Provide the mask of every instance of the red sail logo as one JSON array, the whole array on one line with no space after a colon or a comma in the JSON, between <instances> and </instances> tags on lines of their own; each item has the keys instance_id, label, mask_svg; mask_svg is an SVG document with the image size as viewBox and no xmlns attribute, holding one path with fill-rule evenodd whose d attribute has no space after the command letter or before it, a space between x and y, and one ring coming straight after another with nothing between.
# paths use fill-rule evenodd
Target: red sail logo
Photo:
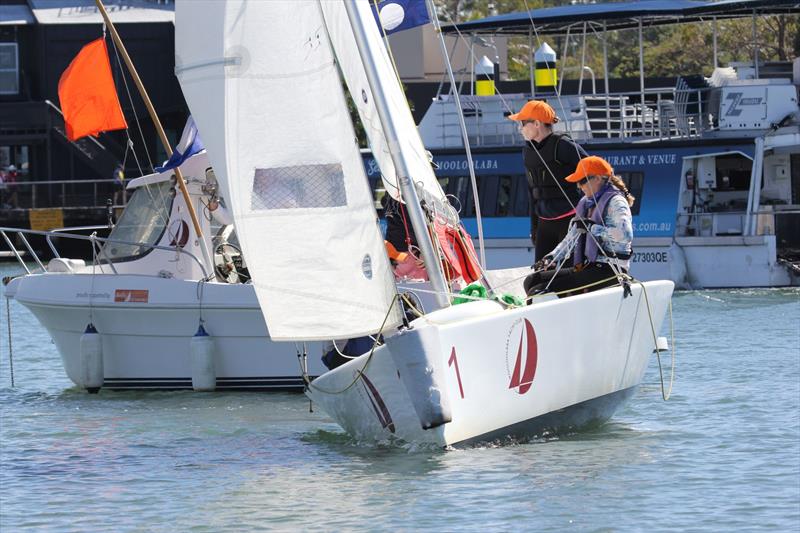
<instances>
[{"instance_id":1,"label":"red sail logo","mask_svg":"<svg viewBox=\"0 0 800 533\"><path fill-rule=\"evenodd\" d=\"M172 238L171 239L170 246L177 246L181 248L185 247L189 239L189 226L184 220L180 219L172 221L169 227L169 234Z\"/></svg>"},{"instance_id":2,"label":"red sail logo","mask_svg":"<svg viewBox=\"0 0 800 533\"><path fill-rule=\"evenodd\" d=\"M361 378L364 384L364 388L366 392L370 403L382 427L389 430L393 435L395 432L395 426L385 403L376 388L363 372Z\"/></svg>"},{"instance_id":3,"label":"red sail logo","mask_svg":"<svg viewBox=\"0 0 800 533\"><path fill-rule=\"evenodd\" d=\"M509 385L509 389L516 389L520 395L524 394L530 390L536 371L538 356L538 350L536 336L532 325L529 320L524 319L524 327L521 333L513 371L511 375L511 380Z\"/></svg>"}]
</instances>

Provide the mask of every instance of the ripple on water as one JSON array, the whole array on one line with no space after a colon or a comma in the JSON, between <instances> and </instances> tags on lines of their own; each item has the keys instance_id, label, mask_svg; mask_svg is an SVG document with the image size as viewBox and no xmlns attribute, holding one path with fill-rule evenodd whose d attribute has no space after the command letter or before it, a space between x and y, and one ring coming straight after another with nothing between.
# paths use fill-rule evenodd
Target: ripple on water
<instances>
[{"instance_id":1,"label":"ripple on water","mask_svg":"<svg viewBox=\"0 0 800 533\"><path fill-rule=\"evenodd\" d=\"M289 394L104 391L92 397L73 387L64 375L56 350L28 312L13 302L16 389L8 387L7 342L0 336L0 531L242 531L262 529L506 530L516 528L557 531L684 530L796 530L800 513L800 290L682 291L673 298L676 339L676 380L671 400L662 402L657 363L652 359L643 387L609 423L582 433L445 450L392 442L366 445L349 437L321 412L310 413L304 396Z\"/></svg>"}]
</instances>

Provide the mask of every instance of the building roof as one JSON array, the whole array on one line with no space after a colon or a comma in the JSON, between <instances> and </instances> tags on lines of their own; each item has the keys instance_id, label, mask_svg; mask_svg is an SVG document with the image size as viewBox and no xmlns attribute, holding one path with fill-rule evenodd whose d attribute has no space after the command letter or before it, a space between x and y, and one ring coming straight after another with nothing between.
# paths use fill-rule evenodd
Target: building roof
<instances>
[{"instance_id":1,"label":"building roof","mask_svg":"<svg viewBox=\"0 0 800 533\"><path fill-rule=\"evenodd\" d=\"M693 22L714 18L730 18L751 17L755 11L758 15L800 13L800 0L640 0L626 2L611 2L592 4L578 4L511 13L455 24L442 25L442 30L447 33L470 33L519 34L527 35L533 26L538 34L564 34L577 24L590 23L605 24L608 30L617 30L639 26L639 19L647 26Z\"/></svg>"},{"instance_id":2,"label":"building roof","mask_svg":"<svg viewBox=\"0 0 800 533\"><path fill-rule=\"evenodd\" d=\"M34 23L35 19L31 10L27 4L5 4L0 7L0 25L25 25Z\"/></svg>"},{"instance_id":3,"label":"building roof","mask_svg":"<svg viewBox=\"0 0 800 533\"><path fill-rule=\"evenodd\" d=\"M40 24L101 24L103 20L93 0L28 0L33 12L36 22ZM167 0L105 0L104 5L113 23L174 22L174 2Z\"/></svg>"}]
</instances>

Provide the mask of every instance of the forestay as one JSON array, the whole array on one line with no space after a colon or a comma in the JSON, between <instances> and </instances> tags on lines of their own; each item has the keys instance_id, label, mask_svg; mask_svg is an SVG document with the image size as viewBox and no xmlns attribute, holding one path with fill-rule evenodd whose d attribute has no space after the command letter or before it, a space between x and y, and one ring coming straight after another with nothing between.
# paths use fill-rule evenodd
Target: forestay
<instances>
[{"instance_id":1,"label":"forestay","mask_svg":"<svg viewBox=\"0 0 800 533\"><path fill-rule=\"evenodd\" d=\"M282 340L347 338L377 332L387 315L386 328L400 323L399 306L392 306L395 288L365 172L318 1L273 0L266 2L176 2L176 72L232 212L240 241L272 339Z\"/></svg>"},{"instance_id":2,"label":"forestay","mask_svg":"<svg viewBox=\"0 0 800 533\"><path fill-rule=\"evenodd\" d=\"M375 63L389 111L397 130L401 132L398 150L404 153L412 181L416 184L420 198L443 214L450 213L449 205L432 169L405 96L395 73L379 28L375 21L368 0L357 2L357 12L366 22L368 45L374 53ZM353 32L342 1L322 1L321 6L335 54L369 140L371 151L379 166L387 192L396 199L400 198L398 180L387 140L379 119L376 107L359 54Z\"/></svg>"}]
</instances>

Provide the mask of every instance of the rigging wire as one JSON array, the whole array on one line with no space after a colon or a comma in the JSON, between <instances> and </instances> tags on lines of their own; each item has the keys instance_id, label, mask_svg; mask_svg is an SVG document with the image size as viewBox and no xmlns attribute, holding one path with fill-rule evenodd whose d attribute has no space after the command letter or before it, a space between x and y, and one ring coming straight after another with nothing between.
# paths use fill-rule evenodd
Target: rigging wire
<instances>
[{"instance_id":1,"label":"rigging wire","mask_svg":"<svg viewBox=\"0 0 800 533\"><path fill-rule=\"evenodd\" d=\"M150 170L154 169L153 163L147 145L138 115L132 97L127 81L127 78L125 74L125 70L122 65L116 45L112 38L112 42L118 66L126 91L137 126L147 158Z\"/></svg>"},{"instance_id":2,"label":"rigging wire","mask_svg":"<svg viewBox=\"0 0 800 533\"><path fill-rule=\"evenodd\" d=\"M15 386L14 374L13 357L12 337L11 318L10 302L10 298L6 297L6 302L7 324L8 337L9 351L9 361L10 371L11 387L14 388Z\"/></svg>"}]
</instances>

